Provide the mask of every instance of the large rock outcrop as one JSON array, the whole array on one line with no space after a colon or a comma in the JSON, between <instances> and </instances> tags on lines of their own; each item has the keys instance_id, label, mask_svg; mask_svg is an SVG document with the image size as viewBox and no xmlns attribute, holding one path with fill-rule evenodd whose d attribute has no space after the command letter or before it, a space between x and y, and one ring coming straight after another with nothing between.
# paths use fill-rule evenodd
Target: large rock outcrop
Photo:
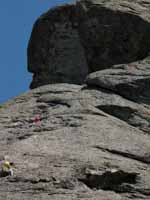
<instances>
[{"instance_id":1,"label":"large rock outcrop","mask_svg":"<svg viewBox=\"0 0 150 200\"><path fill-rule=\"evenodd\" d=\"M14 176L0 177L0 200L12 199L17 200L43 200L47 199L52 200L137 200L150 200L150 175L149 171L150 159L150 35L150 2L145 0L122 1L116 0L105 1L95 0L82 0L77 2L58 7L49 11L38 19L34 26L28 49L28 69L34 74L31 88L36 88L0 106L0 159L5 157L13 163ZM41 121L35 120L38 115Z\"/></svg>"},{"instance_id":2,"label":"large rock outcrop","mask_svg":"<svg viewBox=\"0 0 150 200\"><path fill-rule=\"evenodd\" d=\"M0 113L0 152L1 156L7 156L14 165L14 176L10 177L0 177L0 189L1 187L0 199L12 199L17 200L21 199L28 200L62 199L67 200L73 199L94 200L124 200L133 199L138 200L150 198L150 178L149 174L150 154L150 136L148 132L150 118L147 114L150 110L141 105L125 99L119 95L103 90L97 88L93 88L68 84L57 84L39 87L1 106ZM37 115L41 117L41 122L35 124L34 120Z\"/></svg>"},{"instance_id":3,"label":"large rock outcrop","mask_svg":"<svg viewBox=\"0 0 150 200\"><path fill-rule=\"evenodd\" d=\"M52 9L40 17L35 23L31 37L28 50L28 70L34 74L31 89L42 85L52 83L61 83L65 82L67 83L82 84L87 74L93 72L107 68L111 68L113 65L120 64L129 63L146 58L149 54L150 50L150 5L149 0L134 0L131 2L127 0L103 0L105 1L97 0L80 0L73 4L69 4Z\"/></svg>"}]
</instances>

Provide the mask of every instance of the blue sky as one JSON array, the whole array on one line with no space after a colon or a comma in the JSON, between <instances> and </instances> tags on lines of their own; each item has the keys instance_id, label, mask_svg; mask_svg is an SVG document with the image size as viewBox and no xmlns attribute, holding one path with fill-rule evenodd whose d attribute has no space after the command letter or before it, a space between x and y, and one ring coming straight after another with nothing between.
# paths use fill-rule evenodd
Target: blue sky
<instances>
[{"instance_id":1,"label":"blue sky","mask_svg":"<svg viewBox=\"0 0 150 200\"><path fill-rule=\"evenodd\" d=\"M0 26L1 24L0 31L0 103L3 103L8 100L28 90L30 82L33 75L27 72L27 55L26 51L33 24L38 17L52 7L58 5L62 3L71 2L71 0L1 0L0 11Z\"/></svg>"}]
</instances>

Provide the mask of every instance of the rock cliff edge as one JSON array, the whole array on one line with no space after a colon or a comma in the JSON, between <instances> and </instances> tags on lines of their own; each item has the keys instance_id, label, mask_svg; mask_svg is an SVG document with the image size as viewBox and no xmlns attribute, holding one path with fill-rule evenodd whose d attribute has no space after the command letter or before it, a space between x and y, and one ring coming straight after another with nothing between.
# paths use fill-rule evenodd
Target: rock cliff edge
<instances>
[{"instance_id":1,"label":"rock cliff edge","mask_svg":"<svg viewBox=\"0 0 150 200\"><path fill-rule=\"evenodd\" d=\"M33 28L28 48L28 70L33 73L33 79L30 86L32 90L0 106L0 161L4 155L13 163L14 176L0 177L0 200L30 200L82 200L137 200L150 200L150 71L150 0L135 0L131 2L127 0L113 0L107 1L103 0L81 0L76 2L51 9L37 20ZM36 121L36 117L40 118Z\"/></svg>"}]
</instances>

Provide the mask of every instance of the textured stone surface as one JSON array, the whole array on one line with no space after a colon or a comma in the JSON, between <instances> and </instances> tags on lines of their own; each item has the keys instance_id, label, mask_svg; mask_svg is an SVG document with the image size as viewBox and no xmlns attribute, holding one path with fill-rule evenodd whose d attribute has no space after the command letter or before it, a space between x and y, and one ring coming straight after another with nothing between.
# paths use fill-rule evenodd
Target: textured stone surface
<instances>
[{"instance_id":1,"label":"textured stone surface","mask_svg":"<svg viewBox=\"0 0 150 200\"><path fill-rule=\"evenodd\" d=\"M121 0L109 0L111 1L103 0L80 0L75 3L64 5L50 10L39 18L35 23L29 44L28 51L28 70L33 73L33 80L30 87L32 88L51 83L62 83L64 82L69 83L82 84L85 78L88 73L103 69L110 68L114 65L119 64L129 63L146 58L149 54L150 50L150 41L149 37L150 33L150 4L149 0L133 0L132 2L127 0L119 1Z\"/></svg>"},{"instance_id":2,"label":"textured stone surface","mask_svg":"<svg viewBox=\"0 0 150 200\"><path fill-rule=\"evenodd\" d=\"M14 177L0 177L0 186L1 190L0 199L12 199L16 200L23 199L43 199L64 199L68 200L72 199L115 200L124 200L133 199L137 200L146 199L148 200L150 195L150 178L149 174L150 152L150 136L148 132L150 117L145 117L144 112L150 112L144 105L135 103L120 96L103 89L94 87L80 86L68 84L54 84L40 87L14 99L5 104L1 105L0 112L0 157L7 156L14 165ZM35 123L35 117L40 116L41 122ZM112 114L110 106L114 107ZM137 124L132 124L134 120ZM147 132L143 131L144 127Z\"/></svg>"},{"instance_id":3,"label":"textured stone surface","mask_svg":"<svg viewBox=\"0 0 150 200\"><path fill-rule=\"evenodd\" d=\"M135 0L131 1L125 0L102 0L81 0L74 3L65 5L50 10L39 18L35 24L29 43L28 52L28 70L33 73L33 80L30 88L37 88L10 101L0 106L0 161L6 156L13 164L14 176L0 177L0 200L30 200L43 200L47 199L54 200L137 200L150 200L150 172L149 168L150 160L150 57L150 4L149 0Z\"/></svg>"},{"instance_id":4,"label":"textured stone surface","mask_svg":"<svg viewBox=\"0 0 150 200\"><path fill-rule=\"evenodd\" d=\"M148 59L147 62L142 62L142 61L130 64L126 64L115 66L112 68L99 71L93 73L88 76L86 82L87 80L88 85L96 85L102 88L104 88L114 92L128 99L135 101L139 103L145 103L150 104L150 58L148 62Z\"/></svg>"}]
</instances>

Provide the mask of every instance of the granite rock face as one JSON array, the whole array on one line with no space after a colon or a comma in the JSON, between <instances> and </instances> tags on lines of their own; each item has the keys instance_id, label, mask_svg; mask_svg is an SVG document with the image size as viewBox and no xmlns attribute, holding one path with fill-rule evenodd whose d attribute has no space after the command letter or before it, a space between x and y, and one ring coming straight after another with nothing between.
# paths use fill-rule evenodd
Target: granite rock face
<instances>
[{"instance_id":1,"label":"granite rock face","mask_svg":"<svg viewBox=\"0 0 150 200\"><path fill-rule=\"evenodd\" d=\"M118 94L126 98L139 103L148 103L149 105L150 99L150 60L148 64L142 61L140 61L130 64L126 65L126 64L114 66L113 68L99 71L92 73L87 77L86 81L88 85L94 85L109 90Z\"/></svg>"},{"instance_id":2,"label":"granite rock face","mask_svg":"<svg viewBox=\"0 0 150 200\"><path fill-rule=\"evenodd\" d=\"M82 84L87 74L100 70L110 68L115 65L129 63L144 59L149 55L150 49L150 4L149 0L134 0L131 2L127 0L120 1L118 0L109 0L111 1L103 0L80 0L75 3L64 5L50 10L39 18L36 22L33 29L28 49L28 70L33 73L33 80L30 87L32 88L51 83L61 83L65 82L67 83Z\"/></svg>"},{"instance_id":3,"label":"granite rock face","mask_svg":"<svg viewBox=\"0 0 150 200\"><path fill-rule=\"evenodd\" d=\"M112 93L107 90L87 86L83 86L68 84L50 84L52 85L42 86L12 100L0 107L0 156L6 156L13 164L14 176L0 177L0 185L1 189L0 200L11 199L17 200L22 199L26 200L31 199L39 200L51 199L49 200L60 199L68 200L72 199L81 200L126 200L131 199L138 200L150 198L150 178L149 174L150 154L150 141L149 126L150 118L147 113L150 112L150 108L126 99L117 94ZM40 116L40 121L35 122L36 116Z\"/></svg>"},{"instance_id":4,"label":"granite rock face","mask_svg":"<svg viewBox=\"0 0 150 200\"><path fill-rule=\"evenodd\" d=\"M131 2L127 0L102 0L82 0L75 3L65 5L52 9L40 17L35 24L29 43L28 52L28 70L33 73L32 90L0 106L0 162L5 156L13 165L14 176L0 177L0 200L21 200L46 200L130 200L150 200L150 71L150 0L135 0Z\"/></svg>"}]
</instances>

